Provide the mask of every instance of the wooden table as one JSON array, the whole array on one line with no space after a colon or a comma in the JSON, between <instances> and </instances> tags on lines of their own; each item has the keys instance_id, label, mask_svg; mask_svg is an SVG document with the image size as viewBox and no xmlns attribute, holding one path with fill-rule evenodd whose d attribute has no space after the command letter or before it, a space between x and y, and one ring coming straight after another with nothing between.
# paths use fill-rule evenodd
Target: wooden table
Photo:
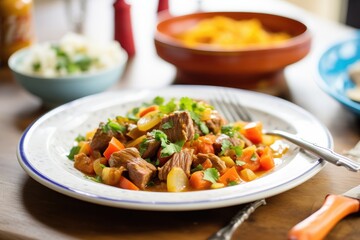
<instances>
[{"instance_id":1,"label":"wooden table","mask_svg":"<svg viewBox=\"0 0 360 240\"><path fill-rule=\"evenodd\" d=\"M218 209L184 212L156 212L129 210L96 205L71 198L51 190L33 180L22 169L18 163L16 155L17 145L23 131L29 124L46 111L39 100L26 92L14 82L8 69L2 68L0 72L0 233L0 239L172 239L205 239L228 222L231 217L243 206L235 206ZM230 1L220 6L213 1L208 0L205 10L223 10L235 5L230 9L271 11L263 2L270 3L272 12L276 12L302 19L310 28L314 35L313 49L307 58L287 68L286 75L289 92L289 100L309 111L328 127L334 139L334 149L340 153L353 147L359 139L360 134L359 119L320 90L315 82L317 61L322 51L331 44L354 35L354 30L334 23L319 19L293 6L280 1L245 1L240 4ZM290 228L308 216L320 207L327 193L339 194L360 183L360 174L350 172L345 169L328 164L324 169L310 180L291 190L267 199L267 205L259 208L235 233L234 239L285 239ZM116 88L149 88L170 85L175 75L174 68L156 57L152 41L151 30L155 21L138 20L137 24L148 30L140 31L134 26L138 49L136 57L129 62L126 72ZM360 221L359 214L354 214L339 222L326 239L358 239L360 235ZM133 15L138 18L144 11L137 7Z\"/></svg>"}]
</instances>

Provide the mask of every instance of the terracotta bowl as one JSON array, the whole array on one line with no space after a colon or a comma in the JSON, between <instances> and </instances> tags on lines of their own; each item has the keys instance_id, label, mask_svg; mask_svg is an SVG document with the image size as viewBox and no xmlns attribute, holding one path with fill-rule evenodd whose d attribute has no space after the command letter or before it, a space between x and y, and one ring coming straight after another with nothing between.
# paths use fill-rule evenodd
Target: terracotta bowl
<instances>
[{"instance_id":1,"label":"terracotta bowl","mask_svg":"<svg viewBox=\"0 0 360 240\"><path fill-rule=\"evenodd\" d=\"M247 12L201 12L181 16L171 17L164 15L159 17L159 20L155 34L155 43L157 54L166 61L174 65L177 69L177 75L174 83L179 84L197 84L227 86L254 90L277 95L283 90L285 84L283 72L284 68L288 65L296 62L305 57L310 50L311 42L311 37L308 28L302 23L296 20L281 16L263 13ZM225 16L236 20L253 19L258 19L267 31L276 32L286 32L291 35L291 38L281 43L275 45L259 47L249 47L236 50L230 50L215 48L209 44L196 47L191 47L185 46L177 36L181 33L197 24L201 20L215 16Z\"/></svg>"}]
</instances>

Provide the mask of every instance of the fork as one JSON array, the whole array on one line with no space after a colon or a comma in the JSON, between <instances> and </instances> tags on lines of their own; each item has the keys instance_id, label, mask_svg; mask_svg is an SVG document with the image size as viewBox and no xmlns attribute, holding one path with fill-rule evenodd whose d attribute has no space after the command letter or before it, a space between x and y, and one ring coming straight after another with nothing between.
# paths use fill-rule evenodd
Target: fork
<instances>
[{"instance_id":1,"label":"fork","mask_svg":"<svg viewBox=\"0 0 360 240\"><path fill-rule=\"evenodd\" d=\"M278 130L264 130L264 134L281 136L283 138L295 144L329 162L338 166L346 167L348 170L356 172L360 171L360 163L352 160L334 152L330 149L322 147L301 138L293 134ZM228 91L223 90L210 100L210 102L225 118L231 122L242 120L248 122L253 121L250 112L243 106L235 95ZM248 204L234 216L228 224L211 236L208 240L230 240L234 232L259 206L267 204L266 203L265 199L261 199ZM359 146L360 148L360 141Z\"/></svg>"},{"instance_id":2,"label":"fork","mask_svg":"<svg viewBox=\"0 0 360 240\"><path fill-rule=\"evenodd\" d=\"M209 240L230 240L233 234L238 227L259 207L266 204L265 199L262 199L249 203L234 216L227 225L219 230L214 234L207 239ZM229 96L227 93L225 94L219 94L219 97L214 98L210 102L226 119L232 122L238 121L239 119L250 122L253 120L249 112L241 105L239 105L239 109L229 109L225 106L224 101L220 96Z\"/></svg>"},{"instance_id":3,"label":"fork","mask_svg":"<svg viewBox=\"0 0 360 240\"><path fill-rule=\"evenodd\" d=\"M267 135L274 135L279 136L312 153L318 157L337 166L342 166L346 168L351 171L356 172L360 171L360 162L351 159L337 153L328 148L320 146L314 143L308 141L294 134L279 130L263 130L263 133ZM240 120L247 121L251 120L251 116L247 108L243 106L235 95L228 91L224 90L220 95L210 102L227 118L231 121L235 121ZM228 103L225 107L224 103Z\"/></svg>"}]
</instances>

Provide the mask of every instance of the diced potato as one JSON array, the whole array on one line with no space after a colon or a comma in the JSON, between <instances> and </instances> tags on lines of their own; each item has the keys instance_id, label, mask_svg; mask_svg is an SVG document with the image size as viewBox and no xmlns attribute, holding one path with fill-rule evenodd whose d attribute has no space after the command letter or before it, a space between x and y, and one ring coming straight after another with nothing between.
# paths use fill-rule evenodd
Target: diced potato
<instances>
[{"instance_id":1,"label":"diced potato","mask_svg":"<svg viewBox=\"0 0 360 240\"><path fill-rule=\"evenodd\" d=\"M210 108L206 108L202 113L201 111L200 117L201 121L206 121L211 119L211 115L213 110Z\"/></svg>"},{"instance_id":2,"label":"diced potato","mask_svg":"<svg viewBox=\"0 0 360 240\"><path fill-rule=\"evenodd\" d=\"M183 191L187 189L189 185L189 181L187 176L182 168L177 167L173 167L175 168L172 168L167 177L167 190L170 192L179 192Z\"/></svg>"},{"instance_id":3,"label":"diced potato","mask_svg":"<svg viewBox=\"0 0 360 240\"><path fill-rule=\"evenodd\" d=\"M226 167L230 168L234 166L235 164L234 160L232 158L228 156L221 156L220 159L225 162Z\"/></svg>"},{"instance_id":4,"label":"diced potato","mask_svg":"<svg viewBox=\"0 0 360 240\"><path fill-rule=\"evenodd\" d=\"M269 146L273 144L277 138L275 137L277 136L267 135L263 135L262 138L262 143L267 146Z\"/></svg>"},{"instance_id":5,"label":"diced potato","mask_svg":"<svg viewBox=\"0 0 360 240\"><path fill-rule=\"evenodd\" d=\"M86 140L91 140L94 136L97 130L98 129L94 129L94 130L87 132L85 136Z\"/></svg>"},{"instance_id":6,"label":"diced potato","mask_svg":"<svg viewBox=\"0 0 360 240\"><path fill-rule=\"evenodd\" d=\"M104 167L103 166L101 163L100 159L101 161L100 157L99 159L96 159L93 164L94 172L95 170L96 175L101 176L102 176L102 172Z\"/></svg>"},{"instance_id":7,"label":"diced potato","mask_svg":"<svg viewBox=\"0 0 360 240\"><path fill-rule=\"evenodd\" d=\"M211 185L211 189L217 189L225 187L226 186L222 183L214 183Z\"/></svg>"},{"instance_id":8,"label":"diced potato","mask_svg":"<svg viewBox=\"0 0 360 240\"><path fill-rule=\"evenodd\" d=\"M251 170L247 168L244 169L240 171L240 176L243 180L247 181L251 181L257 178L257 175Z\"/></svg>"},{"instance_id":9,"label":"diced potato","mask_svg":"<svg viewBox=\"0 0 360 240\"><path fill-rule=\"evenodd\" d=\"M80 148L79 153L83 153L87 155L90 155L91 150L90 143L87 141L83 141L79 143Z\"/></svg>"},{"instance_id":10,"label":"diced potato","mask_svg":"<svg viewBox=\"0 0 360 240\"><path fill-rule=\"evenodd\" d=\"M103 183L114 186L115 185L116 185L119 183L121 175L122 175L123 168L105 167L102 171L102 179Z\"/></svg>"}]
</instances>

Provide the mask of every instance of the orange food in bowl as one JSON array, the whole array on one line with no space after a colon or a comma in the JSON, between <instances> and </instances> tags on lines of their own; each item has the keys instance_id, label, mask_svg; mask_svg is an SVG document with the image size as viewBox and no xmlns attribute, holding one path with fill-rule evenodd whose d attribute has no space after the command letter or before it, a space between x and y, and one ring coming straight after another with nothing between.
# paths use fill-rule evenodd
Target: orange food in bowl
<instances>
[{"instance_id":1,"label":"orange food in bowl","mask_svg":"<svg viewBox=\"0 0 360 240\"><path fill-rule=\"evenodd\" d=\"M174 83L179 84L191 84L224 86L248 89L263 92L274 95L280 95L286 93L287 89L284 72L285 67L302 59L309 53L311 45L311 35L306 25L297 20L278 15L264 13L250 12L200 12L177 16L160 15L154 37L156 50L159 57L175 66L177 71ZM278 33L284 32L292 36L285 41L274 44L252 44L245 47L215 47L210 44L195 44L192 46L187 45L181 40L180 36L194 27L202 21L211 19L220 16L228 18L238 21L256 19L260 22L262 26L267 32Z\"/></svg>"},{"instance_id":2,"label":"orange food in bowl","mask_svg":"<svg viewBox=\"0 0 360 240\"><path fill-rule=\"evenodd\" d=\"M250 19L238 20L224 16L215 16L211 18L201 20L193 27L185 31L177 37L187 46L194 47L203 44L208 44L214 47L233 49L245 48L251 46L266 46L283 42L291 38L291 35L285 32L275 32L267 31L259 20L255 18Z\"/></svg>"}]
</instances>

